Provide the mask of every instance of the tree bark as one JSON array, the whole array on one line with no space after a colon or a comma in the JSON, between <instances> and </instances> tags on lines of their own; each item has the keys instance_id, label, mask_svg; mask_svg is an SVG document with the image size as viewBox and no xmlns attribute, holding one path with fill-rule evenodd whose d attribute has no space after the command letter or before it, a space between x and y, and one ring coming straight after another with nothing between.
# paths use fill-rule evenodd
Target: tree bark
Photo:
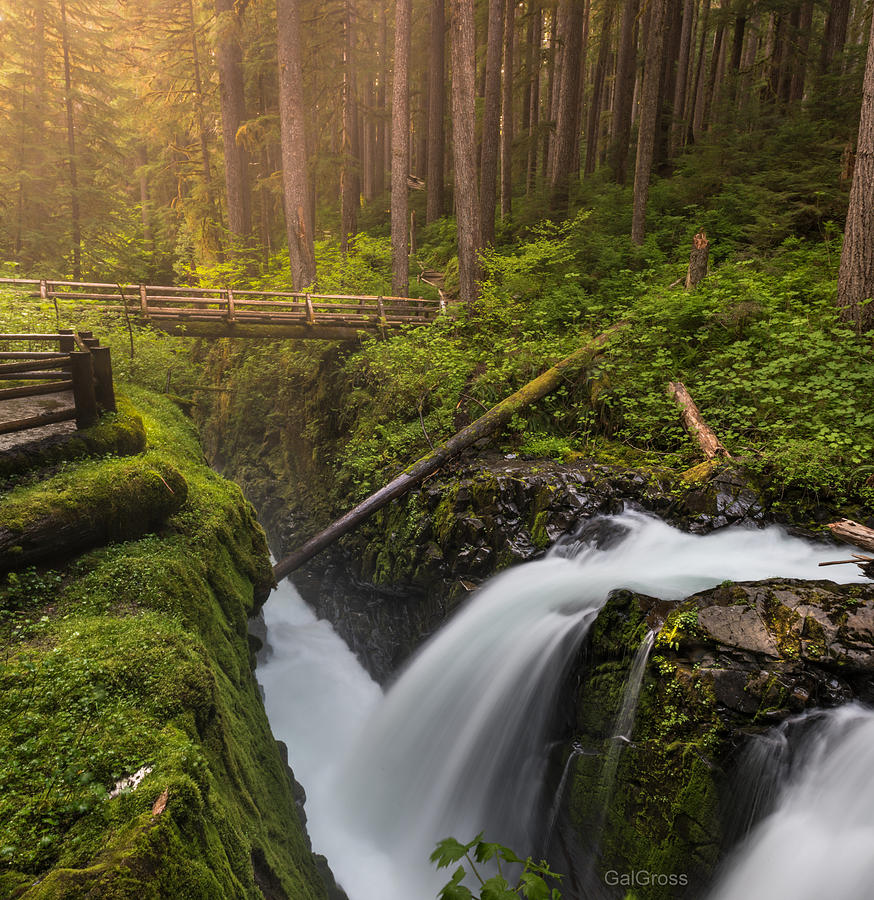
<instances>
[{"instance_id":1,"label":"tree bark","mask_svg":"<svg viewBox=\"0 0 874 900\"><path fill-rule=\"evenodd\" d=\"M528 11L531 18L529 45L529 87L528 144L526 186L526 193L530 194L534 189L536 182L540 119L541 42L542 38L542 12L537 5Z\"/></svg>"},{"instance_id":2,"label":"tree bark","mask_svg":"<svg viewBox=\"0 0 874 900\"><path fill-rule=\"evenodd\" d=\"M625 184L627 177L627 170L631 128L632 106L637 65L637 47L639 0L626 0L623 10L616 71L611 127L611 144L608 161L612 172L612 178L618 184Z\"/></svg>"},{"instance_id":3,"label":"tree bark","mask_svg":"<svg viewBox=\"0 0 874 900\"><path fill-rule=\"evenodd\" d=\"M826 525L835 537L866 550L874 551L874 530L849 519L843 519Z\"/></svg>"},{"instance_id":4,"label":"tree bark","mask_svg":"<svg viewBox=\"0 0 874 900\"><path fill-rule=\"evenodd\" d=\"M67 135L68 163L70 186L72 239L72 261L73 277L75 281L80 281L82 276L81 261L82 237L76 142L72 85L72 70L70 54L69 31L65 0L60 0L61 32L64 69L66 123Z\"/></svg>"},{"instance_id":5,"label":"tree bark","mask_svg":"<svg viewBox=\"0 0 874 900\"><path fill-rule=\"evenodd\" d=\"M306 118L303 93L302 62L299 0L277 0L277 44L279 75L279 101L283 178L288 240L293 288L299 291L314 283L316 274L313 240L313 224L307 167L307 151Z\"/></svg>"},{"instance_id":6,"label":"tree bark","mask_svg":"<svg viewBox=\"0 0 874 900\"><path fill-rule=\"evenodd\" d=\"M835 58L842 53L846 40L850 9L850 0L831 0L825 26L820 53L820 73L825 74L831 71Z\"/></svg>"},{"instance_id":7,"label":"tree bark","mask_svg":"<svg viewBox=\"0 0 874 900\"><path fill-rule=\"evenodd\" d=\"M501 215L503 220L511 216L513 183L512 178L512 155L514 135L514 98L513 94L514 74L515 0L506 0L505 9L503 76L503 83L501 113Z\"/></svg>"},{"instance_id":8,"label":"tree bark","mask_svg":"<svg viewBox=\"0 0 874 900\"><path fill-rule=\"evenodd\" d=\"M703 419L699 410L682 382L670 382L668 386L668 393L679 406L682 423L689 436L696 442L708 461L718 457L731 458L729 453Z\"/></svg>"},{"instance_id":9,"label":"tree bark","mask_svg":"<svg viewBox=\"0 0 874 900\"><path fill-rule=\"evenodd\" d=\"M514 415L545 396L565 382L568 375L585 365L624 323L620 323L591 340L581 348L543 373L417 461L383 488L370 496L301 547L280 561L274 568L274 576L277 582L283 579L336 540L353 529L391 501L405 494L463 450L490 435L509 422ZM454 5L464 0L451 0Z\"/></svg>"},{"instance_id":10,"label":"tree bark","mask_svg":"<svg viewBox=\"0 0 874 900\"><path fill-rule=\"evenodd\" d=\"M355 45L354 24L355 14L351 0L346 0L345 4L343 25L344 37L343 60L342 110L341 167L341 188L340 195L341 217L341 252L347 253L349 236L354 236L357 231L357 215L360 199L358 145L357 98L354 49Z\"/></svg>"},{"instance_id":11,"label":"tree bark","mask_svg":"<svg viewBox=\"0 0 874 900\"><path fill-rule=\"evenodd\" d=\"M608 58L611 42L612 21L614 8L613 3L608 0L603 9L598 54L594 75L591 99L589 104L586 129L586 151L584 171L585 175L593 174L597 163L601 115Z\"/></svg>"},{"instance_id":12,"label":"tree bark","mask_svg":"<svg viewBox=\"0 0 874 900\"><path fill-rule=\"evenodd\" d=\"M218 19L218 35L216 47L216 60L219 76L221 114L229 230L236 243L245 244L250 237L252 229L252 208L248 153L237 139L237 134L246 117L243 71L243 56L239 33L240 23L234 0L215 0L215 8Z\"/></svg>"},{"instance_id":13,"label":"tree bark","mask_svg":"<svg viewBox=\"0 0 874 900\"><path fill-rule=\"evenodd\" d=\"M564 41L561 62L553 159L551 165L551 184L553 192L553 202L556 206L567 205L574 153L574 143L578 138L578 120L580 79L579 74L584 18L584 4L579 0L562 0L559 20L563 26L561 33Z\"/></svg>"},{"instance_id":14,"label":"tree bark","mask_svg":"<svg viewBox=\"0 0 874 900\"><path fill-rule=\"evenodd\" d=\"M691 290L707 275L709 255L709 243L705 231L700 231L695 235L685 282L685 290Z\"/></svg>"},{"instance_id":15,"label":"tree bark","mask_svg":"<svg viewBox=\"0 0 874 900\"><path fill-rule=\"evenodd\" d=\"M794 66L790 91L790 101L794 103L803 101L806 80L813 13L813 0L804 0L800 10L800 14L796 52L794 56Z\"/></svg>"},{"instance_id":16,"label":"tree bark","mask_svg":"<svg viewBox=\"0 0 874 900\"><path fill-rule=\"evenodd\" d=\"M431 0L429 83L428 126L428 170L426 178L426 223L434 222L444 214L444 173L445 139L444 123L445 109L445 0Z\"/></svg>"},{"instance_id":17,"label":"tree bark","mask_svg":"<svg viewBox=\"0 0 874 900\"><path fill-rule=\"evenodd\" d=\"M688 94L687 109L685 116L687 130L686 142L690 144L694 143L699 130L696 124L699 120L703 90L702 78L706 55L706 44L710 5L710 0L704 0L703 10L700 16L700 32L699 43L691 89Z\"/></svg>"},{"instance_id":18,"label":"tree bark","mask_svg":"<svg viewBox=\"0 0 874 900\"><path fill-rule=\"evenodd\" d=\"M658 96L661 77L665 24L666 0L651 0L652 6L644 70L634 187L632 228L631 239L635 244L642 244L645 236L645 220L658 120Z\"/></svg>"},{"instance_id":19,"label":"tree bark","mask_svg":"<svg viewBox=\"0 0 874 900\"><path fill-rule=\"evenodd\" d=\"M500 145L501 69L501 55L503 43L503 0L488 0L488 30L485 73L485 86L481 143L480 170L480 216L481 238L483 246L494 243L495 219L497 170Z\"/></svg>"},{"instance_id":20,"label":"tree bark","mask_svg":"<svg viewBox=\"0 0 874 900\"><path fill-rule=\"evenodd\" d=\"M867 53L856 157L838 279L838 303L842 320L853 325L858 331L866 331L874 327L874 235L874 20Z\"/></svg>"},{"instance_id":21,"label":"tree bark","mask_svg":"<svg viewBox=\"0 0 874 900\"><path fill-rule=\"evenodd\" d=\"M395 15L395 48L393 72L391 199L392 289L396 296L407 296L409 289L409 254L408 235L409 209L407 180L410 169L409 91L408 76L411 35L411 0L397 0Z\"/></svg>"},{"instance_id":22,"label":"tree bark","mask_svg":"<svg viewBox=\"0 0 874 900\"><path fill-rule=\"evenodd\" d=\"M480 271L478 253L481 243L476 155L475 110L475 45L474 0L451 0L452 121L455 168L455 207L457 223L460 293L462 301L471 304L477 300Z\"/></svg>"}]
</instances>

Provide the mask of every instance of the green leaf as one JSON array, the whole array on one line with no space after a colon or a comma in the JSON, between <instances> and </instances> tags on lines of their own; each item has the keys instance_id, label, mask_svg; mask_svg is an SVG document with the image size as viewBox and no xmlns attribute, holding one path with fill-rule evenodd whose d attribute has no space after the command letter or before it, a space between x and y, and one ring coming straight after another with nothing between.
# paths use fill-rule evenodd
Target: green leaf
<instances>
[{"instance_id":1,"label":"green leaf","mask_svg":"<svg viewBox=\"0 0 874 900\"><path fill-rule=\"evenodd\" d=\"M453 837L449 837L438 842L437 847L430 857L430 861L436 864L438 868L445 868L465 857L470 850L479 839L480 835L473 839L469 844L462 844Z\"/></svg>"},{"instance_id":2,"label":"green leaf","mask_svg":"<svg viewBox=\"0 0 874 900\"><path fill-rule=\"evenodd\" d=\"M441 890L439 896L440 900L473 900L473 896L470 890L465 886L460 883L464 878L466 873L463 867L459 867L455 872L451 880Z\"/></svg>"}]
</instances>

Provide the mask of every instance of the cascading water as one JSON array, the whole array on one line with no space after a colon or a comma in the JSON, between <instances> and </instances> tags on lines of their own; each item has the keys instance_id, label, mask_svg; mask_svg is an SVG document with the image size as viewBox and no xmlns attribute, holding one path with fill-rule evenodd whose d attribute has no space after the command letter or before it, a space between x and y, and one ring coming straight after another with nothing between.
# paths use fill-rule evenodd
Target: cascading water
<instances>
[{"instance_id":1,"label":"cascading water","mask_svg":"<svg viewBox=\"0 0 874 900\"><path fill-rule=\"evenodd\" d=\"M546 758L547 733L556 700L568 668L586 632L611 590L622 587L673 600L727 580L754 580L773 576L818 578L821 550L778 529L728 529L704 537L684 534L645 514L626 512L608 521L623 536L596 547L585 543L502 573L487 584L420 650L380 702L374 685L360 672L353 676L353 657L334 634L328 641L326 625L284 608L296 594L287 586L264 607L272 656L258 670L274 732L289 745L289 757L308 793L309 825L315 848L326 855L351 900L427 900L446 879L429 868L428 857L436 841L451 834L465 841L483 829L489 839L513 843L523 854L534 842L532 814L536 809ZM319 738L310 710L324 714L336 700L343 708L327 715L328 738ZM311 643L311 633L325 629L324 643ZM840 573L848 580L862 580L854 569ZM330 691L319 686L325 676L331 681ZM317 700L306 699L312 690L322 692Z\"/></svg>"},{"instance_id":2,"label":"cascading water","mask_svg":"<svg viewBox=\"0 0 874 900\"><path fill-rule=\"evenodd\" d=\"M797 760L786 752L786 728L781 728L776 737L783 769L783 783L774 811L759 823L723 867L723 874L709 900L820 900L824 897L857 900L874 896L874 777L874 712L854 703L825 713L819 712L805 716L811 731L803 737ZM764 747L774 749L773 735L768 735Z\"/></svg>"}]
</instances>

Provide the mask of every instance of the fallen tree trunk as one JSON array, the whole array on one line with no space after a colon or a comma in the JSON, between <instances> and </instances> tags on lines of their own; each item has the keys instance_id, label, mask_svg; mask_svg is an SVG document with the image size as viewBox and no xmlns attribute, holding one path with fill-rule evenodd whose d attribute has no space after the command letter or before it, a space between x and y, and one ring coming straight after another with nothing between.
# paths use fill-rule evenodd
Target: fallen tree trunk
<instances>
[{"instance_id":1,"label":"fallen tree trunk","mask_svg":"<svg viewBox=\"0 0 874 900\"><path fill-rule=\"evenodd\" d=\"M874 551L874 530L849 519L843 519L827 525L834 536L842 540L867 550Z\"/></svg>"},{"instance_id":2,"label":"fallen tree trunk","mask_svg":"<svg viewBox=\"0 0 874 900\"><path fill-rule=\"evenodd\" d=\"M561 384L564 376L580 367L592 358L617 330L621 329L625 323L618 323L583 346L489 410L485 414L422 457L389 483L366 499L274 566L274 577L278 582L393 500L403 495L463 450L495 432L499 428L509 422L514 414L547 395Z\"/></svg>"},{"instance_id":3,"label":"fallen tree trunk","mask_svg":"<svg viewBox=\"0 0 874 900\"><path fill-rule=\"evenodd\" d=\"M694 402L683 383L679 382L669 382L668 392L680 408L683 426L691 438L695 440L702 452L709 461L718 457L730 459L730 454L709 426L705 423L697 406Z\"/></svg>"}]
</instances>

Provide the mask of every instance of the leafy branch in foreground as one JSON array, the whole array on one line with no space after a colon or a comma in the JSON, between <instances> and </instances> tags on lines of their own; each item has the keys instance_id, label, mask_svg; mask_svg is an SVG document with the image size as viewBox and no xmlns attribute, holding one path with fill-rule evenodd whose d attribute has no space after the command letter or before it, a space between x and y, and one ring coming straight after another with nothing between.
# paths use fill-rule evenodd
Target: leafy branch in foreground
<instances>
[{"instance_id":1,"label":"leafy branch in foreground","mask_svg":"<svg viewBox=\"0 0 874 900\"><path fill-rule=\"evenodd\" d=\"M560 900L561 894L557 888L550 888L546 879L560 880L562 876L551 871L544 860L536 864L531 857L523 860L508 848L500 844L484 841L482 832L467 844L463 844L451 837L440 841L429 859L440 868L446 868L462 860L467 860L471 873L480 884L479 900L516 900L520 896L532 900ZM473 892L462 883L467 874L466 868L462 865L456 869L451 879L440 891L440 900L476 900ZM506 878L502 868L502 862L512 867L522 866L514 887ZM477 867L493 861L498 873L486 879Z\"/></svg>"}]
</instances>

